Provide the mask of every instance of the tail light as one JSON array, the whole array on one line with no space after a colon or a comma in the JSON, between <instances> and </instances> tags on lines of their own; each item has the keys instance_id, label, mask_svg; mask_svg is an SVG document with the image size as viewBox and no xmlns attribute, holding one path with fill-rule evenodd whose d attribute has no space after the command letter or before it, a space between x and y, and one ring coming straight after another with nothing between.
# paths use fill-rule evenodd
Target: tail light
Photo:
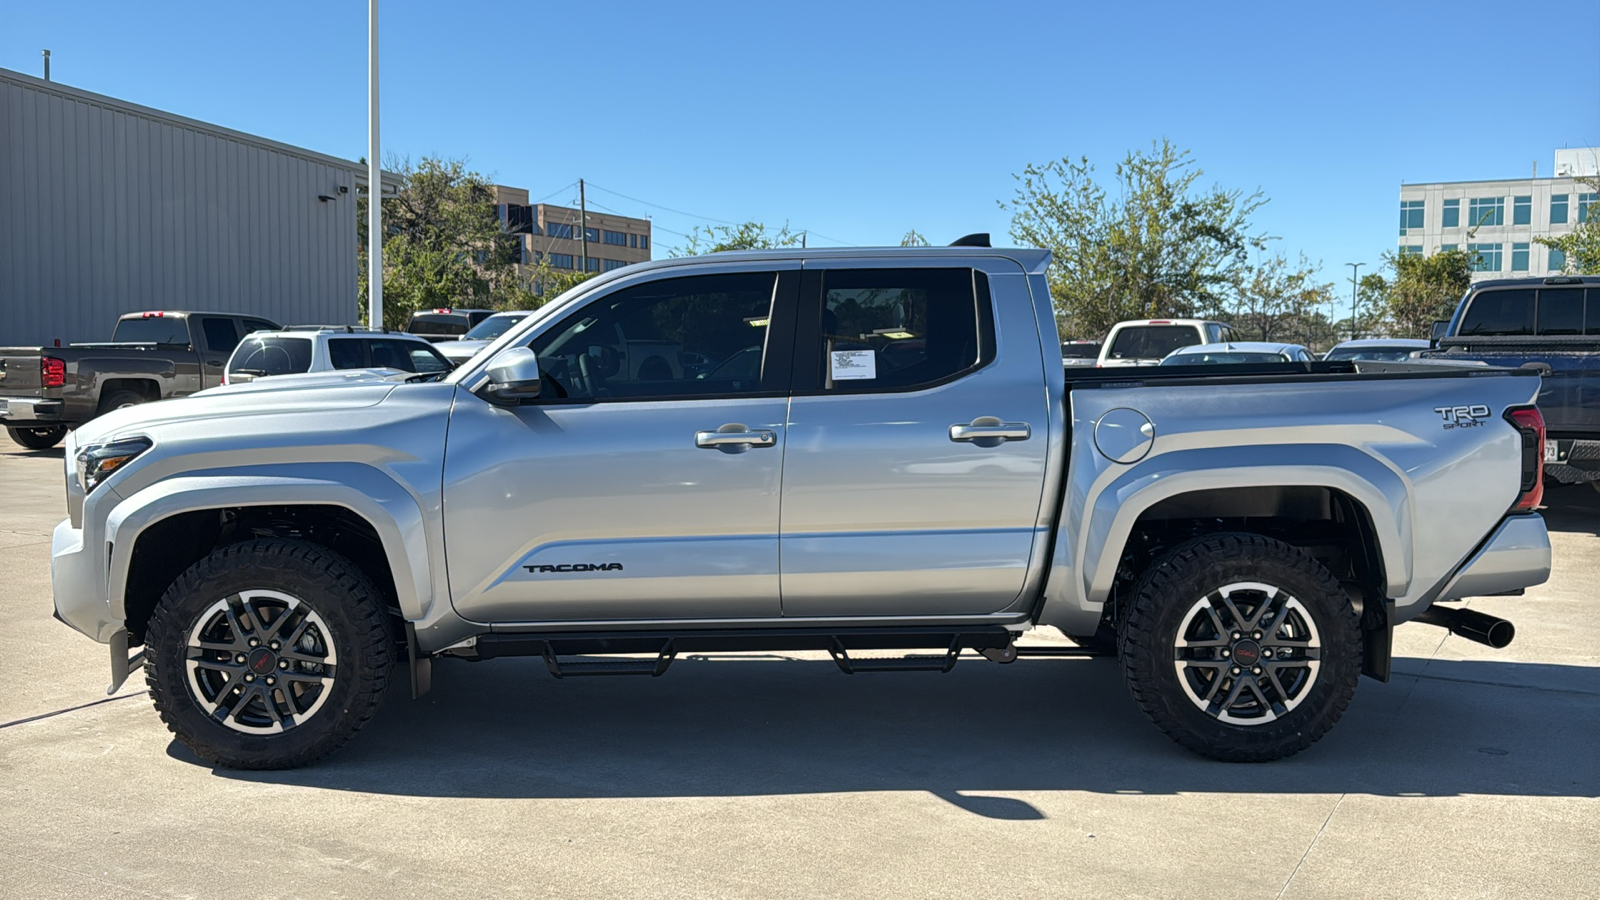
<instances>
[{"instance_id":1,"label":"tail light","mask_svg":"<svg viewBox=\"0 0 1600 900\"><path fill-rule=\"evenodd\" d=\"M41 386L45 388L53 388L65 386L65 365L64 360L46 356L42 356L40 362Z\"/></svg>"},{"instance_id":2,"label":"tail light","mask_svg":"<svg viewBox=\"0 0 1600 900\"><path fill-rule=\"evenodd\" d=\"M1521 433L1522 448L1520 494L1512 509L1520 511L1536 509L1542 503L1543 487L1543 450L1546 437L1546 424L1540 411L1534 405L1508 408L1503 416Z\"/></svg>"}]
</instances>

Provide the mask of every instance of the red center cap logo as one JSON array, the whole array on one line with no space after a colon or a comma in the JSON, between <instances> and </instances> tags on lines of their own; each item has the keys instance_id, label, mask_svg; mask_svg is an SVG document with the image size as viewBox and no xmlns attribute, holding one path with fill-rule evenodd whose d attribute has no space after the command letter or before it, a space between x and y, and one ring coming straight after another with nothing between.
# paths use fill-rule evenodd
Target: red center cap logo
<instances>
[{"instance_id":1,"label":"red center cap logo","mask_svg":"<svg viewBox=\"0 0 1600 900\"><path fill-rule=\"evenodd\" d=\"M1254 641L1246 640L1234 645L1233 656L1236 664L1246 667L1253 667L1260 661L1262 652L1259 644Z\"/></svg>"},{"instance_id":2,"label":"red center cap logo","mask_svg":"<svg viewBox=\"0 0 1600 900\"><path fill-rule=\"evenodd\" d=\"M275 655L269 650L265 648L257 648L250 655L247 661L247 666L254 674L261 675L270 673L276 665Z\"/></svg>"}]
</instances>

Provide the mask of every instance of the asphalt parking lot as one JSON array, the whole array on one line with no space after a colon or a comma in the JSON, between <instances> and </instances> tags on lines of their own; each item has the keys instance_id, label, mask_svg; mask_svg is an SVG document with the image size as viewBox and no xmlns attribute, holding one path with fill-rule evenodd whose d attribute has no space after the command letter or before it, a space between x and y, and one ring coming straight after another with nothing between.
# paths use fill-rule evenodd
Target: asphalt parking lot
<instances>
[{"instance_id":1,"label":"asphalt parking lot","mask_svg":"<svg viewBox=\"0 0 1600 900\"><path fill-rule=\"evenodd\" d=\"M140 675L107 700L107 651L50 618L49 532L63 515L60 450L31 454L0 439L0 834L0 897L876 897L1097 896L1140 897L1596 897L1600 888L1600 699L1600 493L1585 488L1552 490L1547 511L1557 552L1554 580L1519 598L1475 599L1470 605L1515 621L1517 642L1499 652L1418 624L1397 631L1396 677L1387 685L1364 680L1344 721L1311 751L1271 765L1226 765L1189 756L1148 724L1130 700L1111 659L1025 659L1007 666L966 660L950 673L841 675L828 660L803 654L681 660L664 678L552 680L538 661L439 662L432 693L417 703L393 693L379 718L340 754L304 771L244 774L209 768L172 741L144 697Z\"/></svg>"}]
</instances>

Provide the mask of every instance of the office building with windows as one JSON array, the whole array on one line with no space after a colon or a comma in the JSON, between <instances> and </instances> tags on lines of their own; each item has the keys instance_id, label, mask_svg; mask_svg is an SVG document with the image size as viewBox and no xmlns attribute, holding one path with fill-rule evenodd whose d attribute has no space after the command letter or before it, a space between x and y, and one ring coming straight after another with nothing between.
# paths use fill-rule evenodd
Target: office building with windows
<instances>
[{"instance_id":1,"label":"office building with windows","mask_svg":"<svg viewBox=\"0 0 1600 900\"><path fill-rule=\"evenodd\" d=\"M1523 179L1401 184L1398 253L1431 255L1446 249L1462 249L1472 254L1475 264L1474 280L1502 277L1539 276L1562 273L1565 261L1560 252L1536 242L1535 238L1565 235L1591 215L1600 215L1600 197L1591 182L1600 172L1600 148L1556 150L1553 176Z\"/></svg>"},{"instance_id":2,"label":"office building with windows","mask_svg":"<svg viewBox=\"0 0 1600 900\"><path fill-rule=\"evenodd\" d=\"M513 259L520 273L524 267L533 268L543 259L558 270L582 270L586 242L589 272L603 272L651 259L651 222L647 220L590 211L585 217L581 210L541 203L529 204L528 190L495 185L495 201L502 228L513 239ZM587 224L587 239L585 243L585 220Z\"/></svg>"}]
</instances>

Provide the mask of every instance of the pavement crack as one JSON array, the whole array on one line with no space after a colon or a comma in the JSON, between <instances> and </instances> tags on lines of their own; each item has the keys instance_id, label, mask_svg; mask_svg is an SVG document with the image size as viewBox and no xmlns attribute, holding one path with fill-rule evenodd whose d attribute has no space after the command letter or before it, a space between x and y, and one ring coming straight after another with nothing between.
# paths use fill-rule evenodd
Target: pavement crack
<instances>
[{"instance_id":1,"label":"pavement crack","mask_svg":"<svg viewBox=\"0 0 1600 900\"><path fill-rule=\"evenodd\" d=\"M1311 841L1300 859L1286 880L1275 900L1282 900L1290 885L1312 850L1328 826L1339 807L1349 794L1345 793L1340 795L1316 834Z\"/></svg>"},{"instance_id":2,"label":"pavement crack","mask_svg":"<svg viewBox=\"0 0 1600 900\"><path fill-rule=\"evenodd\" d=\"M144 692L139 692L110 697L62 709L26 717L3 723L0 723L0 729L6 728L38 721L112 702L144 696Z\"/></svg>"}]
</instances>

